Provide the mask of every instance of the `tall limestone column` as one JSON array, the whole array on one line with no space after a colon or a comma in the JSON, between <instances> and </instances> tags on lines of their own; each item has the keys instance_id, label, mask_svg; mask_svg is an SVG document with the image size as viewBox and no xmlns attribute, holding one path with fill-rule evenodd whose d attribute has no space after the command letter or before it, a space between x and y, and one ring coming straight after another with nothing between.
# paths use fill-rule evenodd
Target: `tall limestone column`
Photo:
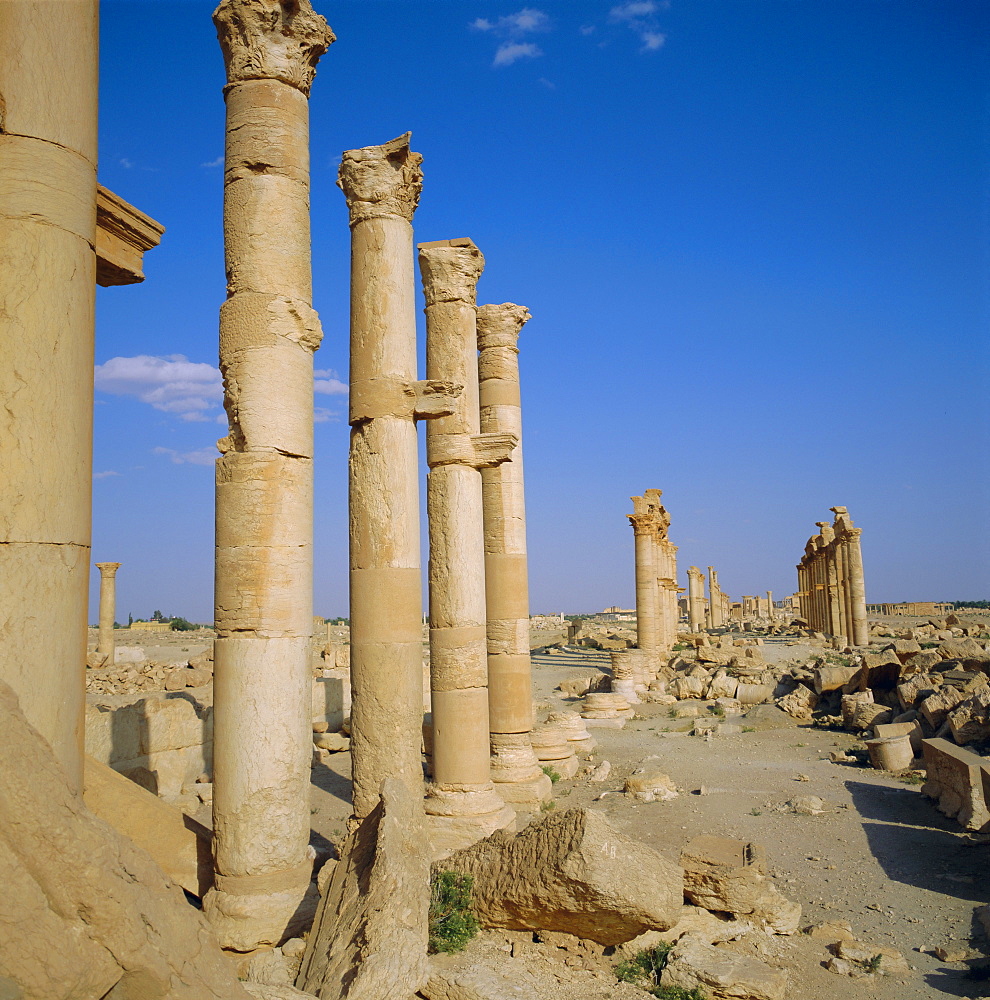
<instances>
[{"instance_id":1,"label":"tall limestone column","mask_svg":"<svg viewBox=\"0 0 990 1000\"><path fill-rule=\"evenodd\" d=\"M637 625L637 647L655 655L658 647L658 631L657 627L658 607L657 597L658 575L656 569L656 515L649 510L647 497L631 497L635 513L627 516L634 532L635 594Z\"/></svg>"},{"instance_id":2,"label":"tall limestone column","mask_svg":"<svg viewBox=\"0 0 990 1000\"><path fill-rule=\"evenodd\" d=\"M428 465L427 498L430 543L429 566L429 601L434 783L428 788L426 803L435 851L445 853L515 823L514 812L497 793L491 780L483 509L481 468L507 460L517 441L514 435L480 433L475 287L485 263L480 251L469 239L419 243L419 259L426 305L426 377L464 386L452 414L429 421L426 436Z\"/></svg>"},{"instance_id":3,"label":"tall limestone column","mask_svg":"<svg viewBox=\"0 0 990 1000\"><path fill-rule=\"evenodd\" d=\"M503 800L515 803L540 803L552 797L552 783L541 767L532 747L532 674L529 639L528 562L527 558L518 349L519 332L531 316L527 308L510 303L482 305L477 312L480 425L481 433L514 435L518 442L505 463L481 469L485 541L485 580L487 615L487 650L492 777Z\"/></svg>"},{"instance_id":4,"label":"tall limestone column","mask_svg":"<svg viewBox=\"0 0 990 1000\"><path fill-rule=\"evenodd\" d=\"M862 529L855 528L845 506L837 506L829 509L835 514L835 533L841 540L845 573L848 589L849 618L852 626L850 640L853 645L864 646L869 644L869 629L866 605L865 581L861 545Z\"/></svg>"},{"instance_id":5,"label":"tall limestone column","mask_svg":"<svg viewBox=\"0 0 990 1000\"><path fill-rule=\"evenodd\" d=\"M711 611L711 617L712 627L716 628L724 625L724 605L723 596L720 590L717 572L713 567L709 566L708 571L709 599Z\"/></svg>"},{"instance_id":6,"label":"tall limestone column","mask_svg":"<svg viewBox=\"0 0 990 1000\"><path fill-rule=\"evenodd\" d=\"M81 792L91 520L96 209L98 26L98 0L69 0L59 3L0 2L0 346L4 355L0 371L0 453L3 457L0 491L0 679L11 685L29 722L49 741L72 787Z\"/></svg>"},{"instance_id":7,"label":"tall limestone column","mask_svg":"<svg viewBox=\"0 0 990 1000\"><path fill-rule=\"evenodd\" d=\"M311 880L309 788L311 753L313 354L323 334L311 301L308 96L318 60L335 37L307 0L224 0L213 14L227 70L224 228L228 297L220 312L220 356L230 434L218 443L216 503L214 818L215 886L203 903L223 946L242 951L282 940Z\"/></svg>"},{"instance_id":8,"label":"tall limestone column","mask_svg":"<svg viewBox=\"0 0 990 1000\"><path fill-rule=\"evenodd\" d=\"M97 652L107 657L104 665L109 666L115 665L115 636L114 632L115 614L115 580L116 572L120 567L121 563L96 563L101 575L99 613L99 627Z\"/></svg>"},{"instance_id":9,"label":"tall limestone column","mask_svg":"<svg viewBox=\"0 0 990 1000\"><path fill-rule=\"evenodd\" d=\"M688 604L690 629L693 633L700 630L704 627L704 575L698 567L692 566L687 570L688 580Z\"/></svg>"},{"instance_id":10,"label":"tall limestone column","mask_svg":"<svg viewBox=\"0 0 990 1000\"><path fill-rule=\"evenodd\" d=\"M772 591L768 590L766 593L767 597L767 606L768 618L771 622L775 621L774 605L773 600Z\"/></svg>"},{"instance_id":11,"label":"tall limestone column","mask_svg":"<svg viewBox=\"0 0 990 1000\"><path fill-rule=\"evenodd\" d=\"M338 178L350 211L351 247L350 444L349 473L352 802L355 816L362 819L378 805L382 780L395 776L422 795L422 615L418 463L416 419L452 410L443 385L417 381L415 286L412 220L422 187L421 155L410 150L408 133L383 145L344 152Z\"/></svg>"}]
</instances>

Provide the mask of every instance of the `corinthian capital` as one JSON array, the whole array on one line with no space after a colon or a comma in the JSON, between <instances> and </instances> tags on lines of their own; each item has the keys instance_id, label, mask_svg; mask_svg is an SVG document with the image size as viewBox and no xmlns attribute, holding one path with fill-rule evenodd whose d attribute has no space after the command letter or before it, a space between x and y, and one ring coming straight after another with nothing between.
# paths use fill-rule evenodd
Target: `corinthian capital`
<instances>
[{"instance_id":1,"label":"corinthian capital","mask_svg":"<svg viewBox=\"0 0 990 1000\"><path fill-rule=\"evenodd\" d=\"M476 301L476 286L484 267L484 258L477 246L468 237L418 244L419 260L426 306L445 301L463 301L473 306Z\"/></svg>"},{"instance_id":2,"label":"corinthian capital","mask_svg":"<svg viewBox=\"0 0 990 1000\"><path fill-rule=\"evenodd\" d=\"M479 350L498 347L515 349L521 329L531 317L531 313L526 307L510 303L488 304L479 307L477 313L477 333Z\"/></svg>"},{"instance_id":3,"label":"corinthian capital","mask_svg":"<svg viewBox=\"0 0 990 1000\"><path fill-rule=\"evenodd\" d=\"M634 530L634 535L647 535L652 534L655 529L655 517L651 514L633 515L627 515L630 523Z\"/></svg>"},{"instance_id":4,"label":"corinthian capital","mask_svg":"<svg viewBox=\"0 0 990 1000\"><path fill-rule=\"evenodd\" d=\"M223 0L214 12L213 17L224 58L229 84L250 80L272 79L287 83L308 96L315 74L317 61L335 40L335 36L323 17L314 12L310 0Z\"/></svg>"},{"instance_id":5,"label":"corinthian capital","mask_svg":"<svg viewBox=\"0 0 990 1000\"><path fill-rule=\"evenodd\" d=\"M344 192L350 213L350 225L371 218L398 216L410 222L417 207L422 187L422 155L410 150L411 133L407 133L385 144L344 152L336 184Z\"/></svg>"}]
</instances>

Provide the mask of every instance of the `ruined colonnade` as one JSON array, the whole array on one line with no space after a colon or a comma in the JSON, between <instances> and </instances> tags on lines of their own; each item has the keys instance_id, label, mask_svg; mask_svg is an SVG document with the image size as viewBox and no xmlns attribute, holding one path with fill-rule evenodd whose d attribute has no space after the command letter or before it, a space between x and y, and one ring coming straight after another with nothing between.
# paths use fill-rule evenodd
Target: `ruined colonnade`
<instances>
[{"instance_id":1,"label":"ruined colonnade","mask_svg":"<svg viewBox=\"0 0 990 1000\"><path fill-rule=\"evenodd\" d=\"M628 518L634 530L635 547L637 631L637 645L656 656L669 652L675 643L678 624L676 553L678 548L670 542L668 535L670 516L660 502L662 491L650 488L640 497L632 497L634 512Z\"/></svg>"},{"instance_id":2,"label":"ruined colonnade","mask_svg":"<svg viewBox=\"0 0 990 1000\"><path fill-rule=\"evenodd\" d=\"M688 603L689 627L692 632L701 631L705 626L705 620L704 575L698 566L690 566L687 572L688 580Z\"/></svg>"},{"instance_id":3,"label":"ruined colonnade","mask_svg":"<svg viewBox=\"0 0 990 1000\"><path fill-rule=\"evenodd\" d=\"M856 646L867 645L869 640L863 565L861 547L861 529L854 527L846 507L830 507L835 516L834 523L817 522L820 532L809 539L798 567L798 590L801 617L813 628Z\"/></svg>"}]
</instances>

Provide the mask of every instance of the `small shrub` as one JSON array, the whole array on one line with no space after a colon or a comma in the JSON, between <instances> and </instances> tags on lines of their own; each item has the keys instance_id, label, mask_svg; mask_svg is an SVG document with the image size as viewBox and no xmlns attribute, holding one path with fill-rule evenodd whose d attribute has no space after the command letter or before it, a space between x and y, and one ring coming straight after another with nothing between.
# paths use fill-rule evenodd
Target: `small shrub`
<instances>
[{"instance_id":1,"label":"small shrub","mask_svg":"<svg viewBox=\"0 0 990 1000\"><path fill-rule=\"evenodd\" d=\"M725 710L723 706L718 704L709 704L706 709L712 714L723 719L725 716Z\"/></svg>"},{"instance_id":2,"label":"small shrub","mask_svg":"<svg viewBox=\"0 0 990 1000\"><path fill-rule=\"evenodd\" d=\"M431 897L429 909L429 952L433 954L443 952L453 953L462 950L479 929L479 925L470 908L473 877L456 872L447 871L436 874L431 881Z\"/></svg>"},{"instance_id":3,"label":"small shrub","mask_svg":"<svg viewBox=\"0 0 990 1000\"><path fill-rule=\"evenodd\" d=\"M883 956L880 952L862 963L864 969L868 972L872 974L879 972L882 962Z\"/></svg>"},{"instance_id":4,"label":"small shrub","mask_svg":"<svg viewBox=\"0 0 990 1000\"><path fill-rule=\"evenodd\" d=\"M758 816L762 815L762 810L755 807L748 813L752 816Z\"/></svg>"},{"instance_id":5,"label":"small shrub","mask_svg":"<svg viewBox=\"0 0 990 1000\"><path fill-rule=\"evenodd\" d=\"M757 732L756 727L748 726L742 726L742 733L753 732Z\"/></svg>"},{"instance_id":6,"label":"small shrub","mask_svg":"<svg viewBox=\"0 0 990 1000\"><path fill-rule=\"evenodd\" d=\"M640 951L631 959L618 964L614 970L617 979L637 986L659 1000L706 1000L699 987L690 990L677 986L660 986L660 978L673 945L669 943L661 943L652 948Z\"/></svg>"},{"instance_id":7,"label":"small shrub","mask_svg":"<svg viewBox=\"0 0 990 1000\"><path fill-rule=\"evenodd\" d=\"M892 776L897 780L908 785L920 785L925 783L926 779L926 773L922 771L906 771Z\"/></svg>"},{"instance_id":8,"label":"small shrub","mask_svg":"<svg viewBox=\"0 0 990 1000\"><path fill-rule=\"evenodd\" d=\"M555 800L549 800L541 804L541 812L547 812L555 808Z\"/></svg>"},{"instance_id":9,"label":"small shrub","mask_svg":"<svg viewBox=\"0 0 990 1000\"><path fill-rule=\"evenodd\" d=\"M545 775L549 777L552 783L555 784L562 779L561 774L554 769L551 765L541 765L541 769Z\"/></svg>"}]
</instances>

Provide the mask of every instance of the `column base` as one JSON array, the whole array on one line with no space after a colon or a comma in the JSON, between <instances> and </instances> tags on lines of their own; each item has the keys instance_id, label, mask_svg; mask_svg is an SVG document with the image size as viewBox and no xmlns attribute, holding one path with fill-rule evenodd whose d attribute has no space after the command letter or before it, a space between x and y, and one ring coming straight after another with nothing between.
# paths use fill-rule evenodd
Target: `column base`
<instances>
[{"instance_id":1,"label":"column base","mask_svg":"<svg viewBox=\"0 0 990 1000\"><path fill-rule=\"evenodd\" d=\"M275 946L307 930L312 924L320 897L315 883L308 882L305 886L290 890L241 894L211 888L203 898L203 910L222 948L239 952L248 952L263 946Z\"/></svg>"},{"instance_id":2,"label":"column base","mask_svg":"<svg viewBox=\"0 0 990 1000\"><path fill-rule=\"evenodd\" d=\"M496 792L507 802L524 805L537 805L552 799L552 782L543 771L533 749L529 733L513 734L501 734L491 733L491 773Z\"/></svg>"},{"instance_id":3,"label":"column base","mask_svg":"<svg viewBox=\"0 0 990 1000\"><path fill-rule=\"evenodd\" d=\"M473 785L435 784L428 786L425 801L426 820L430 836L432 861L440 860L460 849L470 846L500 829L514 832L516 827L516 813L500 796L492 782L485 785Z\"/></svg>"}]
</instances>

